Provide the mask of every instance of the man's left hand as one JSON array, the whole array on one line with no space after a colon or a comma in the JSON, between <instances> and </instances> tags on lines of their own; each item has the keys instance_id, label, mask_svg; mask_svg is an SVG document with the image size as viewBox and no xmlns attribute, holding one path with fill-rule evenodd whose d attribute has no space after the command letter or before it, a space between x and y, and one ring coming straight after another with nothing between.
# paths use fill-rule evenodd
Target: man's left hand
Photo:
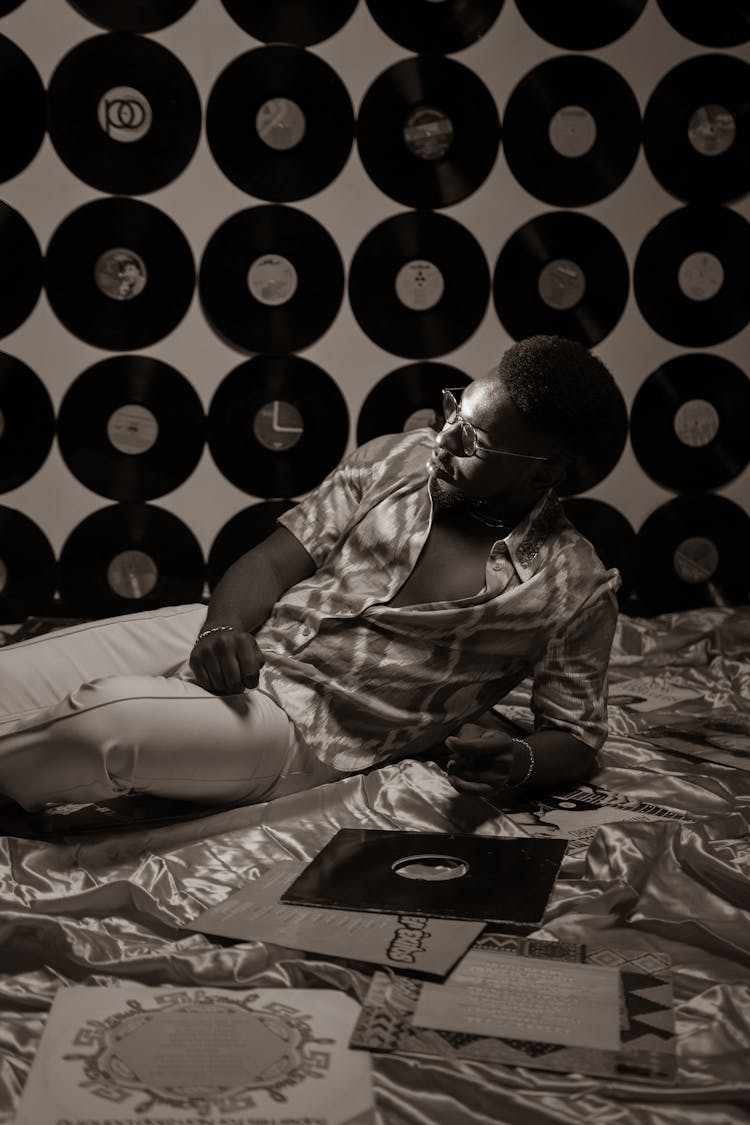
<instances>
[{"instance_id":1,"label":"man's left hand","mask_svg":"<svg viewBox=\"0 0 750 1125\"><path fill-rule=\"evenodd\" d=\"M502 731L492 730L470 723L462 725L458 734L446 738L445 744L451 754L447 766L451 783L458 792L474 795L485 796L504 790L509 783L515 755L515 746L510 735Z\"/></svg>"}]
</instances>

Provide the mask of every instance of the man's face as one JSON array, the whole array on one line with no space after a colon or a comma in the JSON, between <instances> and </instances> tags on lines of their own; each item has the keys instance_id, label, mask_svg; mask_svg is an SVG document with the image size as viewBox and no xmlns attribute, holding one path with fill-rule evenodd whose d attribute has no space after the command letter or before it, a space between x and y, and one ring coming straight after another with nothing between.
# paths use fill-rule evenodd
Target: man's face
<instances>
[{"instance_id":1,"label":"man's face","mask_svg":"<svg viewBox=\"0 0 750 1125\"><path fill-rule=\"evenodd\" d=\"M507 455L513 453L547 458L554 453L553 444L531 427L504 390L496 374L476 379L464 390L459 403L459 411L462 419L473 424L480 445L504 452L488 452L479 447L473 456L464 456L460 421L445 425L435 439L435 449L428 465L431 487L441 507L450 507L472 500L489 500L501 507L503 503L514 505L534 492L542 492L550 483L545 481L549 468L547 462Z\"/></svg>"}]
</instances>

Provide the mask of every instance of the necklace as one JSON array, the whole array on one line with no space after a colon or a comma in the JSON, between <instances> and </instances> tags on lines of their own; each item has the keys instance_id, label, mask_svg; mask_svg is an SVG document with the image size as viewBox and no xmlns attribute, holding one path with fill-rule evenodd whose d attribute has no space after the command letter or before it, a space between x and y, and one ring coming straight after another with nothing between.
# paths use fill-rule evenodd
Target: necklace
<instances>
[{"instance_id":1,"label":"necklace","mask_svg":"<svg viewBox=\"0 0 750 1125\"><path fill-rule=\"evenodd\" d=\"M486 526L499 529L502 528L510 532L511 528L502 518L496 516L492 516L481 511L478 506L468 505L466 509L471 517Z\"/></svg>"}]
</instances>

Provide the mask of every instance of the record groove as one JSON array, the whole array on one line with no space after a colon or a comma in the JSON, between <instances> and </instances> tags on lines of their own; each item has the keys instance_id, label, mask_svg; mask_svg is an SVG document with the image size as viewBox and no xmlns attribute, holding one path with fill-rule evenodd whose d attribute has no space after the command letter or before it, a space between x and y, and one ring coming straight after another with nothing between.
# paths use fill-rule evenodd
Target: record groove
<instances>
[{"instance_id":1,"label":"record groove","mask_svg":"<svg viewBox=\"0 0 750 1125\"><path fill-rule=\"evenodd\" d=\"M69 3L90 21L111 30L143 33L155 31L171 25L183 16L192 8L196 0L69 0Z\"/></svg>"},{"instance_id":2,"label":"record groove","mask_svg":"<svg viewBox=\"0 0 750 1125\"><path fill-rule=\"evenodd\" d=\"M182 62L163 45L139 35L123 32L97 36L78 44L62 58L51 77L48 94L50 138L62 162L81 179L103 192L136 194L153 191L173 181L186 167L196 149L201 129L201 103L193 81Z\"/></svg>"},{"instance_id":3,"label":"record groove","mask_svg":"<svg viewBox=\"0 0 750 1125\"><path fill-rule=\"evenodd\" d=\"M713 489L729 482L742 472L750 460L750 380L737 366L717 355L691 354L670 359L650 374L636 394L631 411L631 441L637 461L650 477L666 487L681 491Z\"/></svg>"},{"instance_id":4,"label":"record groove","mask_svg":"<svg viewBox=\"0 0 750 1125\"><path fill-rule=\"evenodd\" d=\"M536 334L558 335L592 346L608 335L619 321L626 304L629 287L629 272L626 258L616 238L604 225L587 215L571 212L548 212L527 222L512 235L500 252L494 274L493 295L498 317L515 341Z\"/></svg>"},{"instance_id":5,"label":"record groove","mask_svg":"<svg viewBox=\"0 0 750 1125\"><path fill-rule=\"evenodd\" d=\"M0 492L10 491L29 480L43 466L51 447L55 430L54 409L48 392L42 380L23 362L0 351Z\"/></svg>"},{"instance_id":6,"label":"record groove","mask_svg":"<svg viewBox=\"0 0 750 1125\"><path fill-rule=\"evenodd\" d=\"M233 344L250 352L280 354L302 350L321 336L332 325L343 299L344 267L335 242L320 223L298 209L277 205L263 205L235 213L212 234L203 254L199 275L199 290L204 312L215 332Z\"/></svg>"},{"instance_id":7,"label":"record groove","mask_svg":"<svg viewBox=\"0 0 750 1125\"><path fill-rule=\"evenodd\" d=\"M366 397L360 411L357 428L357 445L386 434L404 432L423 427L442 429L442 389L446 387L466 387L471 381L467 375L452 365L433 362L422 362L403 366L389 373L373 386Z\"/></svg>"},{"instance_id":8,"label":"record groove","mask_svg":"<svg viewBox=\"0 0 750 1125\"><path fill-rule=\"evenodd\" d=\"M0 103L5 109L3 120L3 139L0 148L0 181L6 181L17 175L31 163L40 148L45 132L46 96L44 86L35 66L25 53L9 39L0 34ZM1 7L0 14L6 14Z\"/></svg>"},{"instance_id":9,"label":"record groove","mask_svg":"<svg viewBox=\"0 0 750 1125\"><path fill-rule=\"evenodd\" d=\"M96 618L200 601L204 584L205 566L199 543L185 523L172 513L148 504L115 504L94 512L79 523L65 541L59 557L60 589L65 608L68 615Z\"/></svg>"},{"instance_id":10,"label":"record groove","mask_svg":"<svg viewBox=\"0 0 750 1125\"><path fill-rule=\"evenodd\" d=\"M671 25L681 34L696 43L714 47L731 47L747 42L750 37L750 3L746 0L711 0L711 4L703 0L656 0L662 13Z\"/></svg>"},{"instance_id":11,"label":"record groove","mask_svg":"<svg viewBox=\"0 0 750 1125\"><path fill-rule=\"evenodd\" d=\"M430 211L420 210L399 214L383 221L367 234L354 254L349 273L349 294L353 312L364 332L379 346L392 353L410 358L432 358L451 351L469 338L481 323L489 298L489 270L483 250L472 234L456 220Z\"/></svg>"},{"instance_id":12,"label":"record groove","mask_svg":"<svg viewBox=\"0 0 750 1125\"><path fill-rule=\"evenodd\" d=\"M266 0L222 0L223 6L234 21L249 34L263 42L295 44L299 46L309 46L320 42L330 37L347 23L357 5L358 0L275 0L271 3Z\"/></svg>"},{"instance_id":13,"label":"record groove","mask_svg":"<svg viewBox=\"0 0 750 1125\"><path fill-rule=\"evenodd\" d=\"M510 168L518 182L537 198L560 207L575 207L601 200L621 185L632 169L640 147L641 121L638 103L629 85L617 71L600 60L581 56L560 56L546 61L529 72L514 89L506 106L504 122L504 152Z\"/></svg>"},{"instance_id":14,"label":"record groove","mask_svg":"<svg viewBox=\"0 0 750 1125\"><path fill-rule=\"evenodd\" d=\"M693 202L725 202L739 198L750 189L750 67L743 59L728 55L711 54L688 59L670 70L657 85L647 104L644 116L644 152L652 173L667 191L681 199Z\"/></svg>"},{"instance_id":15,"label":"record groove","mask_svg":"<svg viewBox=\"0 0 750 1125\"><path fill-rule=\"evenodd\" d=\"M637 254L634 269L634 291L641 313L652 328L668 340L687 347L705 347L724 341L742 330L750 320L750 291L747 284L747 263L750 258L750 224L736 211L717 205L692 204L667 214L646 236Z\"/></svg>"},{"instance_id":16,"label":"record groove","mask_svg":"<svg viewBox=\"0 0 750 1125\"><path fill-rule=\"evenodd\" d=\"M563 500L562 505L566 516L577 530L592 544L605 568L617 567L621 577L621 585L617 593L620 608L624 605L633 589L636 575L636 533L629 521L617 508L608 503L590 497L570 497Z\"/></svg>"},{"instance_id":17,"label":"record groove","mask_svg":"<svg viewBox=\"0 0 750 1125\"><path fill-rule=\"evenodd\" d=\"M277 45L250 50L232 61L219 76L212 89L207 106L206 125L209 146L219 167L238 188L254 196L279 203L308 197L322 190L338 175L350 155L354 132L354 113L347 89L332 67L312 53L295 46Z\"/></svg>"},{"instance_id":18,"label":"record groove","mask_svg":"<svg viewBox=\"0 0 750 1125\"><path fill-rule=\"evenodd\" d=\"M257 356L240 365L228 374L215 392L208 411L208 445L215 463L226 478L243 491L262 497L287 498L301 494L315 487L341 460L348 442L349 420L345 400L335 381L319 366L298 356Z\"/></svg>"},{"instance_id":19,"label":"record groove","mask_svg":"<svg viewBox=\"0 0 750 1125\"><path fill-rule=\"evenodd\" d=\"M137 350L161 340L180 323L188 309L195 287L195 269L191 250L179 227L163 212L148 203L128 198L112 197L87 202L67 216L52 235L46 255L46 292L55 314L72 333L91 345L111 350Z\"/></svg>"},{"instance_id":20,"label":"record groove","mask_svg":"<svg viewBox=\"0 0 750 1125\"><path fill-rule=\"evenodd\" d=\"M243 555L261 543L276 530L278 517L286 511L294 507L296 503L288 499L276 499L253 504L241 510L228 520L215 537L209 552L208 561L208 581L210 589L213 590L229 567Z\"/></svg>"},{"instance_id":21,"label":"record groove","mask_svg":"<svg viewBox=\"0 0 750 1125\"><path fill-rule=\"evenodd\" d=\"M590 0L567 0L563 4L552 3L548 0L516 0L520 12L526 22L536 33L549 42L569 50L589 50L607 45L624 35L638 20L645 6L646 0Z\"/></svg>"},{"instance_id":22,"label":"record groove","mask_svg":"<svg viewBox=\"0 0 750 1125\"><path fill-rule=\"evenodd\" d=\"M119 501L146 501L172 491L187 480L200 460L205 438L205 417L199 396L187 379L169 364L144 356L118 356L99 362L83 372L66 392L59 410L57 426L60 451L69 470L82 484L100 495Z\"/></svg>"},{"instance_id":23,"label":"record groove","mask_svg":"<svg viewBox=\"0 0 750 1125\"><path fill-rule=\"evenodd\" d=\"M45 614L50 610L57 582L57 566L52 548L46 536L33 520L13 508L0 506L0 620L6 623L22 622L29 614Z\"/></svg>"},{"instance_id":24,"label":"record groove","mask_svg":"<svg viewBox=\"0 0 750 1125\"><path fill-rule=\"evenodd\" d=\"M487 178L496 160L501 134L500 121L491 93L475 73L455 60L432 56L405 59L388 68L369 86L359 109L357 135L359 153L368 175L385 194L409 207L438 208L457 203L473 193Z\"/></svg>"},{"instance_id":25,"label":"record groove","mask_svg":"<svg viewBox=\"0 0 750 1125\"><path fill-rule=\"evenodd\" d=\"M36 306L42 288L43 264L42 253L34 232L22 215L7 204L0 200L0 336L5 336L25 322Z\"/></svg>"},{"instance_id":26,"label":"record groove","mask_svg":"<svg viewBox=\"0 0 750 1125\"><path fill-rule=\"evenodd\" d=\"M391 0L366 0L372 17L389 38L418 54L450 54L468 47L484 36L497 19L503 5L503 0L430 0L411 0L407 3L395 3Z\"/></svg>"}]
</instances>

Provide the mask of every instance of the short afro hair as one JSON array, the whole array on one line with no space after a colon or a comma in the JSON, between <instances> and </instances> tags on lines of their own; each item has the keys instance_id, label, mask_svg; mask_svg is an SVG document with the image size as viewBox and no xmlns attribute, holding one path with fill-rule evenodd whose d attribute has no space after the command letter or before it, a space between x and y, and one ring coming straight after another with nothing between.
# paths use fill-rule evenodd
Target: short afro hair
<instances>
[{"instance_id":1,"label":"short afro hair","mask_svg":"<svg viewBox=\"0 0 750 1125\"><path fill-rule=\"evenodd\" d=\"M628 417L625 401L609 369L582 344L558 336L534 335L516 343L503 354L497 368L497 373L516 407L538 431L558 443L567 462L567 471L562 491L568 494L587 490L608 474L618 461L627 439Z\"/></svg>"}]
</instances>

